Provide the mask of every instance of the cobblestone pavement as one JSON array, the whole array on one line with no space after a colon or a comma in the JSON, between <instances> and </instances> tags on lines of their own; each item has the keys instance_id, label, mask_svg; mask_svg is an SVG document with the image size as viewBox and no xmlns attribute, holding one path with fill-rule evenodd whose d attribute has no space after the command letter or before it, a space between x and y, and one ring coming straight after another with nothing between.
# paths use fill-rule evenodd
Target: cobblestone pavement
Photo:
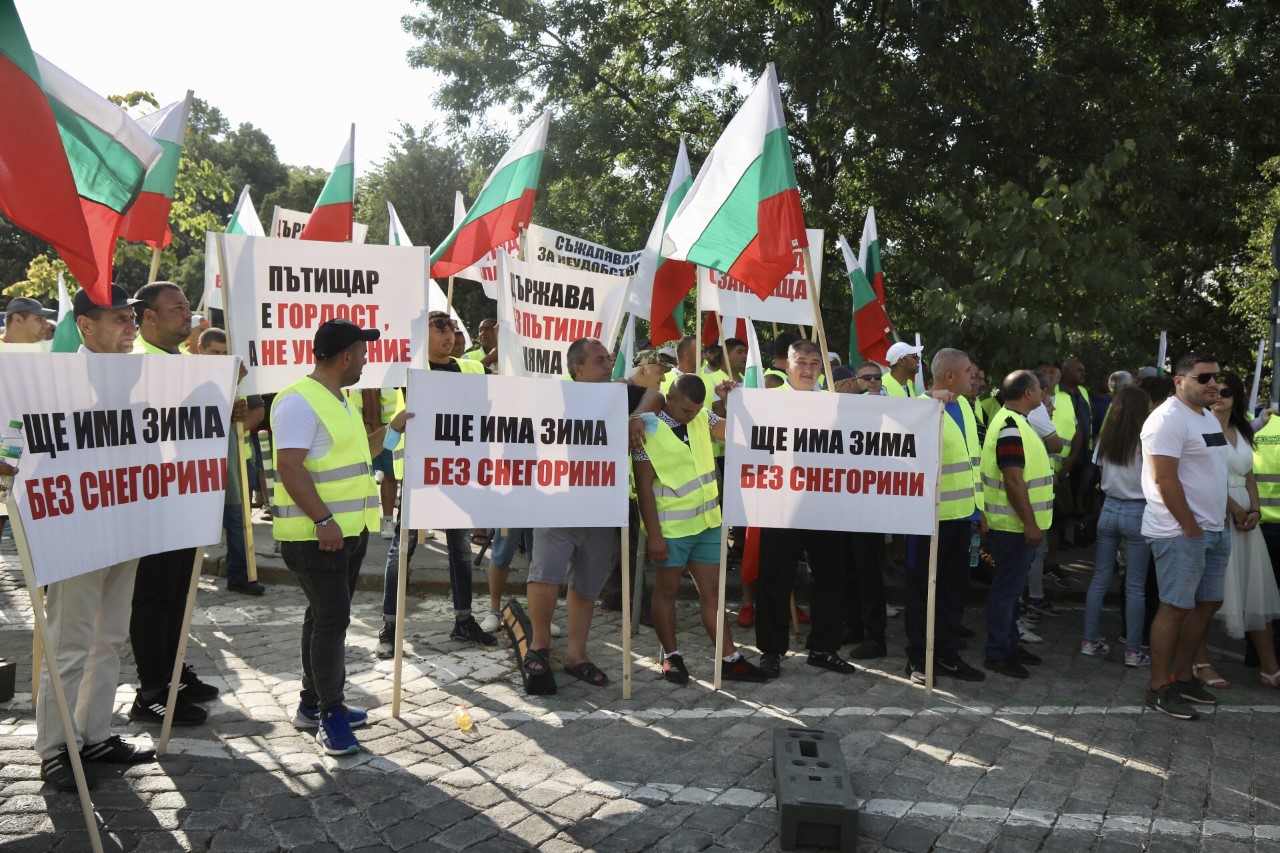
<instances>
[{"instance_id":1,"label":"cobblestone pavement","mask_svg":"<svg viewBox=\"0 0 1280 853\"><path fill-rule=\"evenodd\" d=\"M135 850L778 850L770 731L789 724L837 732L862 809L859 850L1268 851L1280 849L1279 693L1257 685L1257 673L1242 666L1239 645L1214 636L1213 653L1234 685L1199 722L1179 722L1142 711L1145 670L1125 668L1116 649L1106 660L1078 655L1080 611L1049 617L1042 624L1044 662L1025 683L994 674L982 685L943 681L932 698L902 677L902 618L890 619L890 655L849 677L810 668L793 652L777 682L710 690L711 654L691 601L680 602L681 643L695 680L683 688L663 682L656 667L657 643L647 628L636 637L634 699L621 699L619 614L597 613L590 651L614 682L596 689L560 674L558 696L525 698L509 650L479 650L447 641L449 604L442 596L410 600L401 718L391 718L392 663L374 657L380 598L372 591L358 591L348 643L348 702L371 709L360 755L337 759L320 754L312 737L290 725L299 685L298 636L305 601L296 587L278 584L257 600L229 594L208 575L201 584L188 658L202 677L223 689L206 726L176 731L168 754L156 763L100 774L94 796L108 849ZM30 699L31 607L11 550L0 559L0 656L18 663L18 697L0 708L0 850L88 850L76 796L54 792L39 781ZM126 721L133 688L124 684L117 695L119 730L128 737L158 737L158 730ZM449 714L460 701L471 704L477 723L471 734L460 733ZM981 613L971 609L966 623L979 631L965 657L980 664ZM1103 625L1114 633L1119 615L1110 612Z\"/></svg>"}]
</instances>

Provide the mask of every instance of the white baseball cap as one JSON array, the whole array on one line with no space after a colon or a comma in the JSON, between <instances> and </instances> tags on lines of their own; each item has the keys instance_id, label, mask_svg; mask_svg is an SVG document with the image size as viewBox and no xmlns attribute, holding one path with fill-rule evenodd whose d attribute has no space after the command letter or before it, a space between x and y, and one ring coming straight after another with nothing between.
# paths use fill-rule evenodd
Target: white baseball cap
<instances>
[{"instance_id":1,"label":"white baseball cap","mask_svg":"<svg viewBox=\"0 0 1280 853\"><path fill-rule=\"evenodd\" d=\"M886 357L888 364L891 366L906 355L915 355L919 356L923 350L923 346L915 346L902 342L896 342L888 349Z\"/></svg>"}]
</instances>

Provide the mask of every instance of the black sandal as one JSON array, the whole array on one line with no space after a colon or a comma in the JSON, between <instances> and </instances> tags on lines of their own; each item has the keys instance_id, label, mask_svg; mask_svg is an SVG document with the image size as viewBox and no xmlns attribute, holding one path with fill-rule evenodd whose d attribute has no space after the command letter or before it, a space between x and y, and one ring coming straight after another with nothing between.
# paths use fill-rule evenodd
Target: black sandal
<instances>
[{"instance_id":1,"label":"black sandal","mask_svg":"<svg viewBox=\"0 0 1280 853\"><path fill-rule=\"evenodd\" d=\"M531 649L526 652L521 662L521 670L527 677L534 678L550 674L549 658L550 654L549 649Z\"/></svg>"},{"instance_id":2,"label":"black sandal","mask_svg":"<svg viewBox=\"0 0 1280 853\"><path fill-rule=\"evenodd\" d=\"M608 684L608 676L591 661L584 661L577 664L564 666L564 671L568 674L593 686L600 687Z\"/></svg>"}]
</instances>

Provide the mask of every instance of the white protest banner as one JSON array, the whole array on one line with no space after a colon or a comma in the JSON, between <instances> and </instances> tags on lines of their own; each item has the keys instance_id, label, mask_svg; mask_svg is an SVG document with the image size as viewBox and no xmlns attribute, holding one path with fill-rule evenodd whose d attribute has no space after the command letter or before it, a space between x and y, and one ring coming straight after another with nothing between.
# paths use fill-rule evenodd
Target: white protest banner
<instances>
[{"instance_id":1,"label":"white protest banner","mask_svg":"<svg viewBox=\"0 0 1280 853\"><path fill-rule=\"evenodd\" d=\"M530 223L526 233L526 257L532 260L556 264L586 271L618 276L631 276L635 274L642 255L642 251L624 252L568 234Z\"/></svg>"},{"instance_id":2,"label":"white protest banner","mask_svg":"<svg viewBox=\"0 0 1280 853\"><path fill-rule=\"evenodd\" d=\"M729 400L725 473L724 517L726 525L932 535L934 530L941 405L935 401L833 393L735 389Z\"/></svg>"},{"instance_id":3,"label":"white protest banner","mask_svg":"<svg viewBox=\"0 0 1280 853\"><path fill-rule=\"evenodd\" d=\"M139 556L220 542L229 438L234 429L229 419L237 369L236 359L77 353L32 354L18 353L2 356L6 392L0 403L0 418L23 420L25 447L12 493L28 540L35 578L42 586Z\"/></svg>"},{"instance_id":4,"label":"white protest banner","mask_svg":"<svg viewBox=\"0 0 1280 853\"><path fill-rule=\"evenodd\" d=\"M628 427L626 389L621 383L548 382L507 376L482 376L410 369L407 401L415 417L407 422L404 484L409 528L536 527L622 527L627 523Z\"/></svg>"},{"instance_id":5,"label":"white protest banner","mask_svg":"<svg viewBox=\"0 0 1280 853\"><path fill-rule=\"evenodd\" d=\"M311 217L310 212L297 211L274 206L271 227L267 236L289 239L297 239ZM368 225L364 223L353 222L352 244L364 244L367 237Z\"/></svg>"},{"instance_id":6,"label":"white protest banner","mask_svg":"<svg viewBox=\"0 0 1280 853\"><path fill-rule=\"evenodd\" d=\"M572 342L583 337L598 337L608 347L617 337L625 295L629 282L628 278L581 271L542 262L523 262L502 252L499 259L498 323L501 374L511 376L562 378L568 373L564 355Z\"/></svg>"},{"instance_id":7,"label":"white protest banner","mask_svg":"<svg viewBox=\"0 0 1280 853\"><path fill-rule=\"evenodd\" d=\"M697 267L697 287L699 310L762 321L801 325L813 325L815 316L805 269L804 253L795 252L796 265L767 299L762 300L745 284L723 273L703 267ZM820 229L807 229L814 266L813 281L819 285L822 280L824 231Z\"/></svg>"},{"instance_id":8,"label":"white protest banner","mask_svg":"<svg viewBox=\"0 0 1280 853\"><path fill-rule=\"evenodd\" d=\"M498 256L500 252L505 252L512 257L516 257L519 251L519 243L518 239L512 239L491 251L473 265L458 272L453 278L474 281L480 283L485 294L489 299L497 300L497 295L496 283L498 278Z\"/></svg>"},{"instance_id":9,"label":"white protest banner","mask_svg":"<svg viewBox=\"0 0 1280 853\"><path fill-rule=\"evenodd\" d=\"M406 366L418 357L425 339L427 252L410 248L222 235L226 250L227 276L227 320L231 352L244 358L249 374L239 387L242 394L278 392L309 372L313 362L312 343L317 326L335 317L381 331L381 338L367 344L367 362L355 389L403 386Z\"/></svg>"}]
</instances>

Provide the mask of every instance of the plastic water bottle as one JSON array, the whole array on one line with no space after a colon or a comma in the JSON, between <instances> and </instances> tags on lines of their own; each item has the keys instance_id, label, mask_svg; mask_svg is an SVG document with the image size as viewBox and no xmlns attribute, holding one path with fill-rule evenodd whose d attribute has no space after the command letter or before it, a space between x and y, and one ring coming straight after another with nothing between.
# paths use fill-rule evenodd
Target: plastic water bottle
<instances>
[{"instance_id":1,"label":"plastic water bottle","mask_svg":"<svg viewBox=\"0 0 1280 853\"><path fill-rule=\"evenodd\" d=\"M979 559L981 543L981 539L977 524L973 523L971 526L971 538L969 556L969 568L976 568L979 564Z\"/></svg>"},{"instance_id":2,"label":"plastic water bottle","mask_svg":"<svg viewBox=\"0 0 1280 853\"><path fill-rule=\"evenodd\" d=\"M0 459L7 463L12 467L17 468L24 449L24 438L22 430L22 420L10 420L7 427L0 430ZM13 475L0 476L0 502L6 501L13 482Z\"/></svg>"},{"instance_id":3,"label":"plastic water bottle","mask_svg":"<svg viewBox=\"0 0 1280 853\"><path fill-rule=\"evenodd\" d=\"M473 727L473 722L469 707L466 703L461 703L453 711L452 716L461 731L466 732L470 732Z\"/></svg>"}]
</instances>

